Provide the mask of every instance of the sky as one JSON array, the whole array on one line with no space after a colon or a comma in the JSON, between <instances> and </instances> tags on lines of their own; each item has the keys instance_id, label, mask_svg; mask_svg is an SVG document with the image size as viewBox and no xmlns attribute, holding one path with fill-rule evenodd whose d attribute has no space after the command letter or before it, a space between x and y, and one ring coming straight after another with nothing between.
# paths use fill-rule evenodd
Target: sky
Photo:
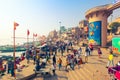
<instances>
[{"instance_id":1,"label":"sky","mask_svg":"<svg viewBox=\"0 0 120 80\"><path fill-rule=\"evenodd\" d=\"M113 0L0 0L0 33L1 31L0 38L0 45L4 45L13 44L13 25L14 21L18 23L19 25L16 30L15 32L15 36L18 37L22 37L26 38L27 34L27 28L30 32L30 36L28 37L32 38L33 33L37 33L39 35L48 35L49 32L53 30L59 30L60 24L59 22L61 22L61 26L65 26L66 28L78 26L80 20L86 19L85 18L85 12L91 8L95 7L96 6L113 3ZM27 41L26 39L20 39L16 38L16 44L20 44ZM112 17L116 17L120 16L119 13ZM120 10L115 10L117 11L113 13L119 12L120 14ZM33 39L29 40L32 41L32 40Z\"/></svg>"}]
</instances>

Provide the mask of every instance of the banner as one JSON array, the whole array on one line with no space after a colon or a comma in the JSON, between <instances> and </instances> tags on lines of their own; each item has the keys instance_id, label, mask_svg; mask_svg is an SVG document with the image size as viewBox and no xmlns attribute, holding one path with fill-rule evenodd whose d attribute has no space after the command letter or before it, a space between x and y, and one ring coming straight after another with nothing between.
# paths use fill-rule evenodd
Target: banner
<instances>
[{"instance_id":1,"label":"banner","mask_svg":"<svg viewBox=\"0 0 120 80\"><path fill-rule=\"evenodd\" d=\"M120 54L120 37L116 37L112 39L112 49L114 53L116 53Z\"/></svg>"},{"instance_id":2,"label":"banner","mask_svg":"<svg viewBox=\"0 0 120 80\"><path fill-rule=\"evenodd\" d=\"M27 36L29 36L30 32L31 31L27 30Z\"/></svg>"},{"instance_id":3,"label":"banner","mask_svg":"<svg viewBox=\"0 0 120 80\"><path fill-rule=\"evenodd\" d=\"M97 22L93 22L89 23L89 27L88 25L89 29L88 37L89 41L89 44L97 45L101 45L101 21L95 21Z\"/></svg>"}]
</instances>

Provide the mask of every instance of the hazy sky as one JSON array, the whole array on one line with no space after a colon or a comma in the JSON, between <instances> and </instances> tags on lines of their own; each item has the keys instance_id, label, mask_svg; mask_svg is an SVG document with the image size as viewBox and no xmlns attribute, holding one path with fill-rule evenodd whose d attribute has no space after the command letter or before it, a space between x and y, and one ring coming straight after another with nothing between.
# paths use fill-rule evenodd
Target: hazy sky
<instances>
[{"instance_id":1,"label":"hazy sky","mask_svg":"<svg viewBox=\"0 0 120 80\"><path fill-rule=\"evenodd\" d=\"M0 33L1 31L0 38L0 45L7 44L12 44L13 42L12 35L13 37L13 23L14 21L18 23L19 23L19 25L16 30L16 37L26 37L27 35L27 29L29 29L30 33L30 37L32 37L32 34L35 33L39 34L40 35L47 35L50 31L55 29L58 30L59 30L59 26L60 26L59 22L61 21L61 25L62 25L68 28L69 27L73 27L78 25L79 21L85 19L85 15L84 15L87 10L96 6L112 3L113 3L113 0L0 0ZM26 42L26 39L16 39L16 43ZM116 17L120 16L118 13L116 16ZM120 10L117 10L117 12L120 11Z\"/></svg>"}]
</instances>

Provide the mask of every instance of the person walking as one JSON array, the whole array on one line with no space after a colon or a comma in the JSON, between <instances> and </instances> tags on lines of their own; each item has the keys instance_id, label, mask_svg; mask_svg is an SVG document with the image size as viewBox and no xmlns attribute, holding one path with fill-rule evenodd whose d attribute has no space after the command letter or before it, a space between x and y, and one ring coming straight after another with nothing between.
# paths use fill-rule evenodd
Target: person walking
<instances>
[{"instance_id":1,"label":"person walking","mask_svg":"<svg viewBox=\"0 0 120 80\"><path fill-rule=\"evenodd\" d=\"M89 46L87 47L88 49L88 55L91 55L91 50Z\"/></svg>"},{"instance_id":2,"label":"person walking","mask_svg":"<svg viewBox=\"0 0 120 80\"><path fill-rule=\"evenodd\" d=\"M82 58L79 56L77 61L78 67L79 70L81 64L83 64Z\"/></svg>"},{"instance_id":3,"label":"person walking","mask_svg":"<svg viewBox=\"0 0 120 80\"><path fill-rule=\"evenodd\" d=\"M98 48L98 57L100 58L102 54L102 52L100 48Z\"/></svg>"},{"instance_id":4,"label":"person walking","mask_svg":"<svg viewBox=\"0 0 120 80\"><path fill-rule=\"evenodd\" d=\"M53 75L56 75L55 70L56 72L56 64L52 64L52 69Z\"/></svg>"},{"instance_id":5,"label":"person walking","mask_svg":"<svg viewBox=\"0 0 120 80\"><path fill-rule=\"evenodd\" d=\"M4 75L5 70L3 66L3 61L0 57L0 76Z\"/></svg>"},{"instance_id":6,"label":"person walking","mask_svg":"<svg viewBox=\"0 0 120 80\"><path fill-rule=\"evenodd\" d=\"M28 48L25 53L26 54L27 64L29 64L30 57Z\"/></svg>"},{"instance_id":7,"label":"person walking","mask_svg":"<svg viewBox=\"0 0 120 80\"><path fill-rule=\"evenodd\" d=\"M10 69L11 71L11 76L14 77L15 75L14 70L15 72L14 68L15 70L14 61L12 60Z\"/></svg>"},{"instance_id":8,"label":"person walking","mask_svg":"<svg viewBox=\"0 0 120 80\"><path fill-rule=\"evenodd\" d=\"M7 62L7 73L8 75L11 71L11 67L12 63L11 65L12 61L10 58Z\"/></svg>"},{"instance_id":9,"label":"person walking","mask_svg":"<svg viewBox=\"0 0 120 80\"><path fill-rule=\"evenodd\" d=\"M89 45L90 51L90 56L93 52L93 45L91 44Z\"/></svg>"},{"instance_id":10,"label":"person walking","mask_svg":"<svg viewBox=\"0 0 120 80\"><path fill-rule=\"evenodd\" d=\"M41 67L40 64L40 60L38 59L36 59L35 68L36 71L39 71Z\"/></svg>"},{"instance_id":11,"label":"person walking","mask_svg":"<svg viewBox=\"0 0 120 80\"><path fill-rule=\"evenodd\" d=\"M73 71L74 69L74 55L72 53L70 60L70 67Z\"/></svg>"},{"instance_id":12,"label":"person walking","mask_svg":"<svg viewBox=\"0 0 120 80\"><path fill-rule=\"evenodd\" d=\"M58 63L58 64L59 70L60 70L62 66L62 60L59 56Z\"/></svg>"},{"instance_id":13,"label":"person walking","mask_svg":"<svg viewBox=\"0 0 120 80\"><path fill-rule=\"evenodd\" d=\"M36 56L37 56L36 49L35 47L32 47L32 53L33 57L32 55L33 59L33 63L35 66Z\"/></svg>"},{"instance_id":14,"label":"person walking","mask_svg":"<svg viewBox=\"0 0 120 80\"><path fill-rule=\"evenodd\" d=\"M89 48L87 47L86 46L85 53L85 63L89 62L88 61L89 52Z\"/></svg>"},{"instance_id":15,"label":"person walking","mask_svg":"<svg viewBox=\"0 0 120 80\"><path fill-rule=\"evenodd\" d=\"M113 52L111 50L108 58L108 62L106 67L107 69L110 65L111 63L112 65L113 66L114 66L113 57L114 59Z\"/></svg>"},{"instance_id":16,"label":"person walking","mask_svg":"<svg viewBox=\"0 0 120 80\"><path fill-rule=\"evenodd\" d=\"M52 61L54 66L54 63L56 66L56 55L53 55Z\"/></svg>"},{"instance_id":17,"label":"person walking","mask_svg":"<svg viewBox=\"0 0 120 80\"><path fill-rule=\"evenodd\" d=\"M81 46L78 50L78 55L81 55L82 54L82 50Z\"/></svg>"}]
</instances>

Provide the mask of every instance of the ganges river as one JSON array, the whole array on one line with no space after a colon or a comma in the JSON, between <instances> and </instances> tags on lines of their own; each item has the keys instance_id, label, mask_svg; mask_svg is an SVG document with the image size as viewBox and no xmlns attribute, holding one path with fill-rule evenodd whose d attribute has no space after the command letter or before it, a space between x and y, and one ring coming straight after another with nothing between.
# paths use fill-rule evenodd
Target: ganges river
<instances>
[{"instance_id":1,"label":"ganges river","mask_svg":"<svg viewBox=\"0 0 120 80\"><path fill-rule=\"evenodd\" d=\"M3 56L13 56L13 52L8 52L4 53L0 52L0 57ZM20 57L23 52L15 52L15 56L18 57Z\"/></svg>"}]
</instances>

